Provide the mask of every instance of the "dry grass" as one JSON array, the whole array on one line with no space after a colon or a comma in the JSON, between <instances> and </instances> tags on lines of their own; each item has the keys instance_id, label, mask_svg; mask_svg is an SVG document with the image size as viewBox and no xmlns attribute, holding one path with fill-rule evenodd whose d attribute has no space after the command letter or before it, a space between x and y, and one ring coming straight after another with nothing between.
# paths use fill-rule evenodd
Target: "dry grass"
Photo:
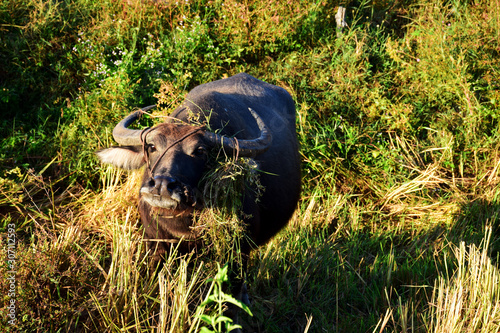
<instances>
[{"instance_id":1,"label":"dry grass","mask_svg":"<svg viewBox=\"0 0 500 333\"><path fill-rule=\"evenodd\" d=\"M489 256L490 242L492 234L492 228L488 226L481 247L473 244L468 245L464 242L460 243L459 247L454 248L454 254L457 261L457 267L453 269L453 273L443 272L435 282L428 310L424 316L427 322L427 331L438 333L468 332L472 333L487 332L498 332L500 328L500 272Z\"/></svg>"},{"instance_id":2,"label":"dry grass","mask_svg":"<svg viewBox=\"0 0 500 333\"><path fill-rule=\"evenodd\" d=\"M222 158L216 158L214 162L215 166L208 171L202 181L202 194L205 207L195 218L194 228L202 238L205 245L204 250L209 256L222 263L231 262L242 264L242 242L251 242L246 235L246 226L240 222L245 216L242 209L244 191L252 188L257 201L265 189L261 184L256 162L251 159L224 156L222 151ZM238 275L243 276L245 272L239 271Z\"/></svg>"}]
</instances>

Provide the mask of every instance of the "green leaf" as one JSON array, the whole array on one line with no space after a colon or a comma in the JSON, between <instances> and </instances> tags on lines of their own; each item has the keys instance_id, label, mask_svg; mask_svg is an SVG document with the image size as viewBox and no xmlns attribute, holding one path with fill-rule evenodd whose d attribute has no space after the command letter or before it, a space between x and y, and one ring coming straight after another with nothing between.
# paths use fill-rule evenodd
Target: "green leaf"
<instances>
[{"instance_id":1,"label":"green leaf","mask_svg":"<svg viewBox=\"0 0 500 333\"><path fill-rule=\"evenodd\" d=\"M226 326L226 330L229 332L235 329L240 329L243 327L240 325L236 325L238 324L232 325L230 324Z\"/></svg>"},{"instance_id":2,"label":"green leaf","mask_svg":"<svg viewBox=\"0 0 500 333\"><path fill-rule=\"evenodd\" d=\"M219 269L215 277L215 280L219 282L226 282L229 280L228 277L228 266L226 263L221 269L219 266Z\"/></svg>"},{"instance_id":3,"label":"green leaf","mask_svg":"<svg viewBox=\"0 0 500 333\"><path fill-rule=\"evenodd\" d=\"M204 322L213 326L214 326L214 318L212 316L201 314L203 315L197 316L197 317L201 319Z\"/></svg>"},{"instance_id":4,"label":"green leaf","mask_svg":"<svg viewBox=\"0 0 500 333\"><path fill-rule=\"evenodd\" d=\"M223 323L227 322L228 323L232 323L233 321L232 319L226 316L222 316L223 315L219 316L215 321L215 324Z\"/></svg>"}]
</instances>

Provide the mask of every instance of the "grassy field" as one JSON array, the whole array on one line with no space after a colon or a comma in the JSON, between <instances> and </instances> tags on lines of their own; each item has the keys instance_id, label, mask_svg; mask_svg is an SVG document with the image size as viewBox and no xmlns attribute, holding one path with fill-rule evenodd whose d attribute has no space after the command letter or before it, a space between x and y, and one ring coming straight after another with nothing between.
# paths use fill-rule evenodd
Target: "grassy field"
<instances>
[{"instance_id":1,"label":"grassy field","mask_svg":"<svg viewBox=\"0 0 500 333\"><path fill-rule=\"evenodd\" d=\"M148 122L157 123L180 103L187 91L199 84L242 72L287 89L296 100L298 136L301 144L303 191L298 210L288 226L268 244L252 252L247 279L253 317L242 312L240 323L246 332L500 332L500 274L498 267L500 244L500 0L473 1L441 0L324 1L82 0L0 0L0 232L2 236L0 275L0 331L5 332L196 332L213 328L203 320L221 318L219 304L203 302L209 295L224 297L218 289L223 273L214 261L196 257L173 258L156 275L150 271L135 205L141 173L116 170L100 165L93 152L113 144L111 130L120 119L135 108L157 103L161 106ZM346 27L339 29L334 20L339 4L346 8Z\"/></svg>"}]
</instances>

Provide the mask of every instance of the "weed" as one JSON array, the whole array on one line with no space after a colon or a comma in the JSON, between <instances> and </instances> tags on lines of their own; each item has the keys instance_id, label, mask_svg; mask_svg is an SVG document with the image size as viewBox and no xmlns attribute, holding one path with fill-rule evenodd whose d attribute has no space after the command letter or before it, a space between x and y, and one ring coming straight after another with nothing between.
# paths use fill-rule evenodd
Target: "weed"
<instances>
[{"instance_id":1,"label":"weed","mask_svg":"<svg viewBox=\"0 0 500 333\"><path fill-rule=\"evenodd\" d=\"M224 265L221 269L219 265L217 273L213 279L210 279L206 282L213 282L209 290L209 294L203 303L198 306L198 312L201 313L206 312L206 307L214 307L211 314L202 314L198 317L206 324L211 328L203 327L200 330L201 333L220 332L229 332L243 327L234 323L233 319L224 316L224 310L229 305L235 306L243 310L251 316L252 314L248 306L223 291L223 284L229 282L228 271L228 265Z\"/></svg>"}]
</instances>

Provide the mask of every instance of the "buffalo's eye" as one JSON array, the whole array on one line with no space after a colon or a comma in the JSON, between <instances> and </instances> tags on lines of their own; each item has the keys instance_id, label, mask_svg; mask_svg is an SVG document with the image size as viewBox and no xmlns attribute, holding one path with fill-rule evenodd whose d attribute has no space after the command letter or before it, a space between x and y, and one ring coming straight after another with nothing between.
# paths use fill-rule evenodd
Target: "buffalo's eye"
<instances>
[{"instance_id":1,"label":"buffalo's eye","mask_svg":"<svg viewBox=\"0 0 500 333\"><path fill-rule=\"evenodd\" d=\"M207 149L205 147L201 146L198 147L194 150L193 155L198 156L203 156L207 154Z\"/></svg>"},{"instance_id":2,"label":"buffalo's eye","mask_svg":"<svg viewBox=\"0 0 500 333\"><path fill-rule=\"evenodd\" d=\"M148 153L152 153L156 151L156 147L152 144L148 144L147 147L147 149Z\"/></svg>"}]
</instances>

